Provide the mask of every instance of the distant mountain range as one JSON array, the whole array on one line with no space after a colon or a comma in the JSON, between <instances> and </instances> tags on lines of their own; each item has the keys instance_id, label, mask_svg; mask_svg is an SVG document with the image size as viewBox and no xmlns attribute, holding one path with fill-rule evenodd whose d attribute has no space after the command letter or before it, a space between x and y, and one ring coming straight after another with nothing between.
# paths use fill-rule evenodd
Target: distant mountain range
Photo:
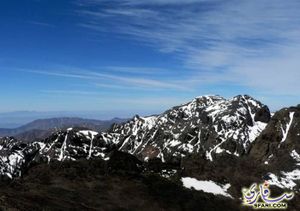
<instances>
[{"instance_id":1,"label":"distant mountain range","mask_svg":"<svg viewBox=\"0 0 300 211\"><path fill-rule=\"evenodd\" d=\"M285 191L294 191L295 197L288 202L289 210L300 210L300 106L285 108L271 114L267 106L247 95L239 95L230 99L217 96L200 96L188 103L174 107L161 114L145 117L135 116L128 121L115 124L104 132L71 126L54 132L45 139L26 143L11 137L0 138L0 174L5 184L0 191L5 197L1 199L0 208L25 208L29 210L36 209L39 203L44 205L48 209L70 209L76 207L80 210L96 210L103 204L103 210L149 210L149 206L158 210L250 210L246 207L241 205L242 187L249 187L254 183L267 182L276 196ZM43 121L34 123L41 130L53 125L68 126L55 121L44 125ZM94 200L84 199L84 203L78 203L87 191ZM5 183L5 180L12 180L16 182ZM18 192L19 197L15 197L14 192ZM39 198L38 203L31 200ZM30 187L31 192L26 191Z\"/></svg>"},{"instance_id":2,"label":"distant mountain range","mask_svg":"<svg viewBox=\"0 0 300 211\"><path fill-rule=\"evenodd\" d=\"M122 109L118 110L94 111L26 111L4 112L0 112L0 128L9 128L7 129L20 127L38 119L48 119L64 117L74 117L86 119L106 120L110 120L116 117L121 117L124 119L129 119L134 115L138 113L140 114L147 115L155 113L161 113L157 110L125 110Z\"/></svg>"},{"instance_id":3,"label":"distant mountain range","mask_svg":"<svg viewBox=\"0 0 300 211\"><path fill-rule=\"evenodd\" d=\"M115 123L121 123L127 120L125 119L116 118L109 120L97 120L91 119L75 118L63 117L61 118L56 118L42 119L36 120L22 126L16 128L10 129L4 128L0 128L0 137L13 136L18 139L26 142L35 140L39 139L43 139L49 136L54 132L58 130L63 129L74 127L88 128L95 131L101 132L105 131L111 127Z\"/></svg>"}]
</instances>

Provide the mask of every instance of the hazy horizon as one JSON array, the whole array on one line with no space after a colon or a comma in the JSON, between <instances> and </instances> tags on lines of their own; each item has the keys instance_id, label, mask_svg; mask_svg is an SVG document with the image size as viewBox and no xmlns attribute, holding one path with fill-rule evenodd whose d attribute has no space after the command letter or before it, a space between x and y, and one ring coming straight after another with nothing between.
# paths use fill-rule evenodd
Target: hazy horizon
<instances>
[{"instance_id":1,"label":"hazy horizon","mask_svg":"<svg viewBox=\"0 0 300 211\"><path fill-rule=\"evenodd\" d=\"M158 110L149 109L147 110L138 110L138 109L134 111L130 110L118 110L102 111L98 110L90 111L79 111L81 110L68 111L20 111L0 112L0 128L15 128L31 122L38 119L58 118L67 117L81 118L101 120L110 120L114 118L129 119L136 115L145 116L161 114L163 112L175 106L181 105L189 102L187 101L168 107ZM270 109L271 112L276 112L277 110ZM293 106L298 106L296 105L290 105Z\"/></svg>"},{"instance_id":2,"label":"hazy horizon","mask_svg":"<svg viewBox=\"0 0 300 211\"><path fill-rule=\"evenodd\" d=\"M135 115L142 115L146 116L149 115L158 114L160 111L139 111L135 112L127 111L115 111L108 113L104 111L48 111L50 112L44 111L17 111L13 112L3 112L5 113L0 112L0 128L15 128L39 119L60 118L66 117L69 118L82 118L86 119L105 120L110 120L115 118L126 119L131 118Z\"/></svg>"}]
</instances>

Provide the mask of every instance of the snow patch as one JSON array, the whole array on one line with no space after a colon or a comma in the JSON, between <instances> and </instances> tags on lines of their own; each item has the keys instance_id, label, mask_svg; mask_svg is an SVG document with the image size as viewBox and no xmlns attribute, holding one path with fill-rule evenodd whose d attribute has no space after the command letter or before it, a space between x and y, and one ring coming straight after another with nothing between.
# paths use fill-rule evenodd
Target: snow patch
<instances>
[{"instance_id":1,"label":"snow patch","mask_svg":"<svg viewBox=\"0 0 300 211\"><path fill-rule=\"evenodd\" d=\"M88 138L94 139L94 137L98 135L98 132L93 131L89 130L82 130L78 132L80 133Z\"/></svg>"},{"instance_id":2,"label":"snow patch","mask_svg":"<svg viewBox=\"0 0 300 211\"><path fill-rule=\"evenodd\" d=\"M293 150L290 154L291 157L298 162L300 162L300 155L295 151L297 150Z\"/></svg>"},{"instance_id":3,"label":"snow patch","mask_svg":"<svg viewBox=\"0 0 300 211\"><path fill-rule=\"evenodd\" d=\"M263 122L258 121L253 123L255 124L251 127L249 127L249 141L252 143L261 133L265 128L267 125L267 123L263 123Z\"/></svg>"},{"instance_id":4,"label":"snow patch","mask_svg":"<svg viewBox=\"0 0 300 211\"><path fill-rule=\"evenodd\" d=\"M283 143L286 139L290 129L290 127L292 123L294 115L295 112L290 112L289 115L290 120L288 124L287 123L285 131L281 126L282 133L283 135L282 139L280 143ZM280 148L280 145L279 146Z\"/></svg>"},{"instance_id":5,"label":"snow patch","mask_svg":"<svg viewBox=\"0 0 300 211\"><path fill-rule=\"evenodd\" d=\"M271 179L269 181L270 185L274 185L281 188L294 189L295 185L296 187L297 185L295 182L295 180L300 180L300 170L298 169L296 169L290 172L281 172L282 176L283 177L279 177L272 173L268 175Z\"/></svg>"},{"instance_id":6,"label":"snow patch","mask_svg":"<svg viewBox=\"0 0 300 211\"><path fill-rule=\"evenodd\" d=\"M65 160L64 159L64 154L66 150L67 144L66 143L68 139L68 133L65 137L63 144L62 143L60 154L58 159L56 160L61 161Z\"/></svg>"},{"instance_id":7,"label":"snow patch","mask_svg":"<svg viewBox=\"0 0 300 211\"><path fill-rule=\"evenodd\" d=\"M229 194L227 192L231 185L229 184L228 184L221 186L212 181L204 181L198 180L194 178L188 177L184 177L180 180L183 182L183 186L190 189L193 188L196 190L201 190L208 193L212 193L216 195L221 195L232 198L233 197Z\"/></svg>"},{"instance_id":8,"label":"snow patch","mask_svg":"<svg viewBox=\"0 0 300 211\"><path fill-rule=\"evenodd\" d=\"M142 119L146 122L143 124L145 124L148 129L149 129L153 128L156 124L157 118L156 116L150 116L148 117L141 117L141 119Z\"/></svg>"}]
</instances>

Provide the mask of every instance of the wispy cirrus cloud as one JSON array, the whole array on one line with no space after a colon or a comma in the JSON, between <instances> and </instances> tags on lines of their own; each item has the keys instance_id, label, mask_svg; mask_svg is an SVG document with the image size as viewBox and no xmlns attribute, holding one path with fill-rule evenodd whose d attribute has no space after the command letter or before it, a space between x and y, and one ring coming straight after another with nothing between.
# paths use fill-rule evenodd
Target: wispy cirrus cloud
<instances>
[{"instance_id":1,"label":"wispy cirrus cloud","mask_svg":"<svg viewBox=\"0 0 300 211\"><path fill-rule=\"evenodd\" d=\"M55 25L44 22L38 21L26 21L26 23L27 23L39 26L48 27L55 27Z\"/></svg>"},{"instance_id":2,"label":"wispy cirrus cloud","mask_svg":"<svg viewBox=\"0 0 300 211\"><path fill-rule=\"evenodd\" d=\"M41 93L49 94L53 94L68 95L78 95L95 96L99 96L99 92L84 91L80 90L59 90L55 89L57 90L40 90Z\"/></svg>"},{"instance_id":3,"label":"wispy cirrus cloud","mask_svg":"<svg viewBox=\"0 0 300 211\"><path fill-rule=\"evenodd\" d=\"M108 66L101 68L104 69L107 71L117 73L138 74L137 75L143 74L144 75L153 75L157 76L160 75L169 74L173 71L172 69L168 69L152 67L139 67L121 66Z\"/></svg>"},{"instance_id":4,"label":"wispy cirrus cloud","mask_svg":"<svg viewBox=\"0 0 300 211\"><path fill-rule=\"evenodd\" d=\"M192 90L192 87L186 86L186 80L169 80L171 81L164 80L160 80L143 77L129 76L123 76L115 74L106 73L103 71L97 71L85 69L83 70L78 69L73 71L65 70L61 71L37 70L32 70L20 69L19 71L25 72L42 75L75 79L79 79L87 81L94 84L99 87L102 85L104 88L106 83L106 87L122 88L142 88L150 90L168 89L185 91ZM131 68L129 67L120 68L122 67L109 67L115 70L119 70L127 72L132 70L137 71L136 67ZM108 86L107 84L108 82L112 83ZM149 69L154 70L153 67ZM145 67L144 70L148 70Z\"/></svg>"},{"instance_id":5,"label":"wispy cirrus cloud","mask_svg":"<svg viewBox=\"0 0 300 211\"><path fill-rule=\"evenodd\" d=\"M264 94L275 92L282 94L288 94L292 93L299 98L300 92L299 76L300 58L300 2L296 0L285 1L277 0L262 0L242 1L238 0L220 1L191 0L187 1L165 0L144 1L132 0L117 1L93 0L87 4L83 3L78 12L83 18L81 25L86 28L103 32L112 32L152 47L164 53L176 54L182 63L184 68L195 70L188 76L196 80L207 79L206 82L217 84L224 81L248 87Z\"/></svg>"},{"instance_id":6,"label":"wispy cirrus cloud","mask_svg":"<svg viewBox=\"0 0 300 211\"><path fill-rule=\"evenodd\" d=\"M145 0L141 1L137 0L121 0L123 1L115 0L111 1L107 0L83 0L85 1L80 1L76 2L80 5L89 4L102 4L103 2L107 3L112 2L116 2L123 5L161 5L181 5L190 4L208 1L217 1L215 0L187 0L183 1L179 0Z\"/></svg>"}]
</instances>

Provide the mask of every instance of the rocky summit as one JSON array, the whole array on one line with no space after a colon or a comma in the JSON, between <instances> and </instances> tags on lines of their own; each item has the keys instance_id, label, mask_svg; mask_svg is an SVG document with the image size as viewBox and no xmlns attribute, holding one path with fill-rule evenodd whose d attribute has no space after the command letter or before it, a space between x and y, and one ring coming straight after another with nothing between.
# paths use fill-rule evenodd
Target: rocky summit
<instances>
[{"instance_id":1,"label":"rocky summit","mask_svg":"<svg viewBox=\"0 0 300 211\"><path fill-rule=\"evenodd\" d=\"M246 95L234 97L233 99L227 100L219 96L205 96L194 99L193 101L183 105L175 107L167 111L160 115L145 117L145 118L137 116L127 123L119 125L115 125L110 132L113 134L119 134L120 136L116 142L120 150L136 155L141 159L145 160L157 157L163 161L175 158L181 158L191 154L198 154L211 161L219 154L226 153L236 156L240 156L246 153L249 149L250 145L262 131L266 126L270 118L270 112L268 107Z\"/></svg>"},{"instance_id":2,"label":"rocky summit","mask_svg":"<svg viewBox=\"0 0 300 211\"><path fill-rule=\"evenodd\" d=\"M114 124L107 132L98 132L82 128L71 128L55 132L46 139L29 143L10 137L3 137L0 141L0 173L3 187L0 192L3 196L0 200L0 208L7 209L35 209L39 206L33 203L29 197L34 197L34 191L40 191L47 197L43 199L48 209L76 209L99 210L112 210L116 209L133 210L144 210L152 204L154 209L169 210L197 210L197 203L202 206L203 210L218 210L216 202L222 201L224 210L239 210L248 208L241 205L241 189L254 183L268 181L275 193L284 190L294 191L296 195L289 205L290 210L299 210L300 172L300 106L285 108L271 114L267 106L247 95L240 95L228 100L220 96L204 96L198 97L188 103L174 107L161 114L144 117L136 116L124 123ZM70 197L73 193L80 198L83 194L81 187L75 187L77 182L83 187L90 186L88 190L91 198L99 196L99 204L91 200L85 200L84 204L78 204L78 199ZM57 201L51 199L52 188L60 186L63 200ZM220 191L209 191L204 188L198 190L188 184L201 182ZM109 196L115 194L125 194L124 198L115 196L109 198L92 189L98 187ZM169 197L174 197L173 193L181 196L177 206L171 203ZM132 199L144 200L144 204L140 202L134 206L134 202L126 198L127 191ZM11 196L12 190L20 188L19 199ZM24 192L25 188L32 187L32 192ZM159 185L166 188L159 192ZM208 198L211 202L204 205ZM124 179L124 184L119 183ZM101 209L100 204L105 204ZM193 197L194 201L189 198Z\"/></svg>"}]
</instances>

